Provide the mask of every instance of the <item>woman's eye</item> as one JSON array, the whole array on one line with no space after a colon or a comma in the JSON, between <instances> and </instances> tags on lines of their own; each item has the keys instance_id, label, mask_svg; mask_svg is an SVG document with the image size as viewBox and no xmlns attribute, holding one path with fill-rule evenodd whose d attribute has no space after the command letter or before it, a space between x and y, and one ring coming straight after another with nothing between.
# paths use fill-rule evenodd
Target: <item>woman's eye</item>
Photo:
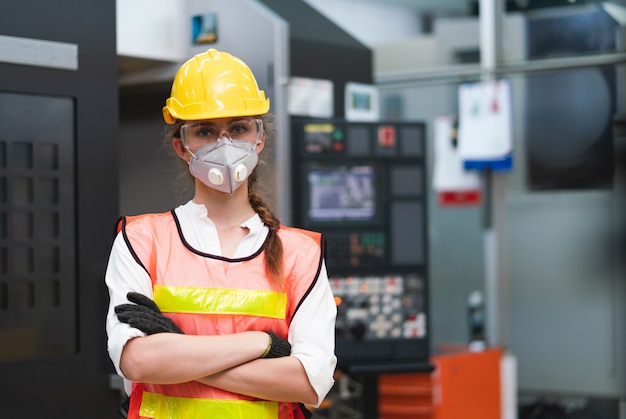
<instances>
[{"instance_id":1,"label":"woman's eye","mask_svg":"<svg viewBox=\"0 0 626 419\"><path fill-rule=\"evenodd\" d=\"M246 124L242 123L238 123L233 125L232 125L229 130L230 133L240 133L238 134L244 133L248 131L248 127Z\"/></svg>"},{"instance_id":2,"label":"woman's eye","mask_svg":"<svg viewBox=\"0 0 626 419\"><path fill-rule=\"evenodd\" d=\"M198 128L196 135L198 137L210 137L215 136L215 131L209 128L203 127L205 128Z\"/></svg>"}]
</instances>

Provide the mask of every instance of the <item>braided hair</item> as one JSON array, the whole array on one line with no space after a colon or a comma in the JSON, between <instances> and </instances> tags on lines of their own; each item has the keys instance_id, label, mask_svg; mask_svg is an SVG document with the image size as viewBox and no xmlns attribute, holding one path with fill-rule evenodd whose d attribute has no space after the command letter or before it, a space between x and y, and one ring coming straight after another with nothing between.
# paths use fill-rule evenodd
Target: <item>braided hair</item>
<instances>
[{"instance_id":1,"label":"braided hair","mask_svg":"<svg viewBox=\"0 0 626 419\"><path fill-rule=\"evenodd\" d=\"M284 285L283 268L283 249L282 242L277 232L280 227L280 221L272 211L270 207L264 200L261 194L257 192L258 170L253 170L248 179L248 199L250 204L253 209L260 217L264 224L268 226L269 230L269 234L267 246L265 250L265 265L266 271L273 283L280 288ZM275 122L272 114L266 114L261 116L266 136L266 144L268 141L268 137L274 139ZM264 161L260 160L259 165L264 164Z\"/></svg>"},{"instance_id":2,"label":"braided hair","mask_svg":"<svg viewBox=\"0 0 626 419\"><path fill-rule=\"evenodd\" d=\"M269 234L267 246L265 250L265 265L266 271L275 285L282 287L283 283L283 266L282 262L283 252L283 248L282 243L277 233L280 226L280 221L272 212L267 204L262 200L261 195L256 192L249 191L248 196L250 203L255 212L259 215L261 219L269 228Z\"/></svg>"}]
</instances>

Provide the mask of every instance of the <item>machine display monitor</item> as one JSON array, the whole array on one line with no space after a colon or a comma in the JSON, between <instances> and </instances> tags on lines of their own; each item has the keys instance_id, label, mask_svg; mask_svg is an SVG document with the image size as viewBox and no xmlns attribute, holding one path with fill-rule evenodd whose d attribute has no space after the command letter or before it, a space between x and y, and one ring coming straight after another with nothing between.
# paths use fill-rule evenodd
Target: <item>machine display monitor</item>
<instances>
[{"instance_id":1,"label":"machine display monitor","mask_svg":"<svg viewBox=\"0 0 626 419\"><path fill-rule=\"evenodd\" d=\"M365 222L372 221L376 216L376 170L372 165L355 165L351 166L310 166L307 172L308 192L308 206L307 210L308 220L312 223L343 222Z\"/></svg>"}]
</instances>

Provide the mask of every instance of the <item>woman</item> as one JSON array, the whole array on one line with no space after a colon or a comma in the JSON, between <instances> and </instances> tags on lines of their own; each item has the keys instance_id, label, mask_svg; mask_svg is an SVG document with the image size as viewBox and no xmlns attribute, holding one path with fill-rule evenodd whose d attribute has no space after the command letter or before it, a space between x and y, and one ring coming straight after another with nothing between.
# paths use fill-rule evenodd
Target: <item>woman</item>
<instances>
[{"instance_id":1,"label":"woman","mask_svg":"<svg viewBox=\"0 0 626 419\"><path fill-rule=\"evenodd\" d=\"M229 54L211 49L187 61L177 73L163 112L174 152L188 165L195 187L192 200L167 213L122 217L105 276L111 299L107 319L108 351L118 373L123 377L130 400L128 418L302 418L302 403L318 407L332 386L336 359L334 352L334 326L336 310L323 259L323 241L319 234L282 226L254 188L258 155L265 146L269 104L246 63Z\"/></svg>"}]
</instances>

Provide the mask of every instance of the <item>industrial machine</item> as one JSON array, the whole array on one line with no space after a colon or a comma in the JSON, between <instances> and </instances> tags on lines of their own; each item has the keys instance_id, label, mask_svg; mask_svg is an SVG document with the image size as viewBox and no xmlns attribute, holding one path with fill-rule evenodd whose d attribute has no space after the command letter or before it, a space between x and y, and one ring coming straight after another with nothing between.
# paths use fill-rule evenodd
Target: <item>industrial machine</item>
<instances>
[{"instance_id":1,"label":"industrial machine","mask_svg":"<svg viewBox=\"0 0 626 419\"><path fill-rule=\"evenodd\" d=\"M330 280L338 305L338 316L336 325L338 368L354 372L416 371L425 368L428 359L427 274L425 139L424 123L349 122L342 119L315 119L299 117L292 120L294 224L309 229L322 232L326 240L326 262Z\"/></svg>"}]
</instances>

